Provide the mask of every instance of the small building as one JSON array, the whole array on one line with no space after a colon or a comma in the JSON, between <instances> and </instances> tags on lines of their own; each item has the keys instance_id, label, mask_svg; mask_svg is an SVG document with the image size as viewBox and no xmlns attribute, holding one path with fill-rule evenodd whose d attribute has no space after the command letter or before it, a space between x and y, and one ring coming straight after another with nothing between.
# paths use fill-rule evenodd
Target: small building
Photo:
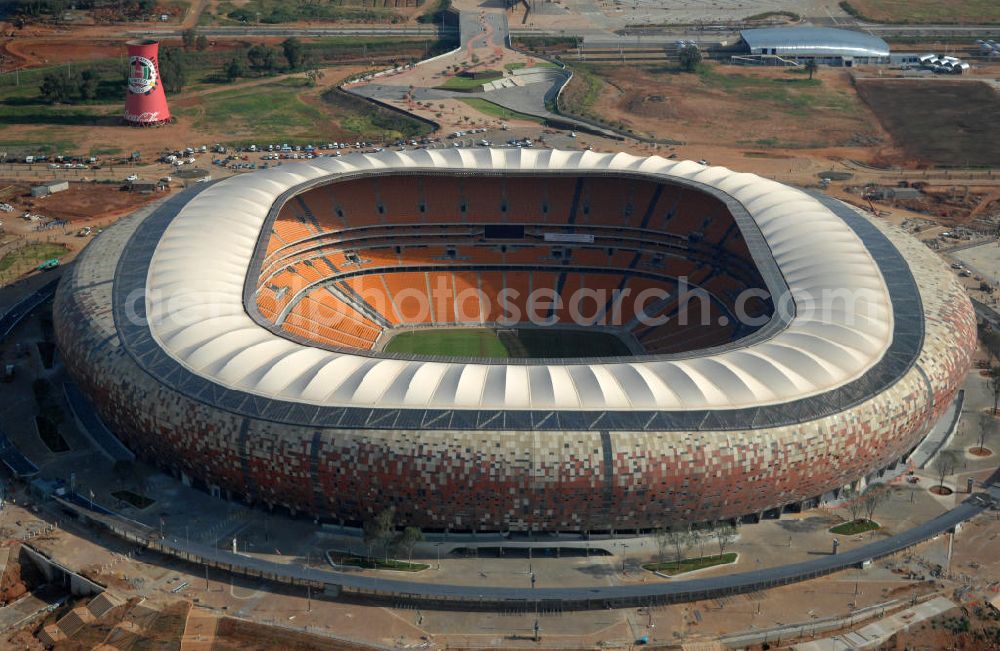
<instances>
[{"instance_id":1,"label":"small building","mask_svg":"<svg viewBox=\"0 0 1000 651\"><path fill-rule=\"evenodd\" d=\"M53 181L47 183L31 187L31 196L36 198L45 197L52 194L70 189L68 181Z\"/></svg>"},{"instance_id":2,"label":"small building","mask_svg":"<svg viewBox=\"0 0 1000 651\"><path fill-rule=\"evenodd\" d=\"M166 185L162 180L158 182L137 180L129 182L128 190L132 192L145 193L151 193L163 190Z\"/></svg>"},{"instance_id":3,"label":"small building","mask_svg":"<svg viewBox=\"0 0 1000 651\"><path fill-rule=\"evenodd\" d=\"M752 57L775 57L800 63L811 59L823 64L850 67L854 65L889 63L890 48L883 39L861 32L843 29L810 27L773 27L741 30L742 41Z\"/></svg>"}]
</instances>

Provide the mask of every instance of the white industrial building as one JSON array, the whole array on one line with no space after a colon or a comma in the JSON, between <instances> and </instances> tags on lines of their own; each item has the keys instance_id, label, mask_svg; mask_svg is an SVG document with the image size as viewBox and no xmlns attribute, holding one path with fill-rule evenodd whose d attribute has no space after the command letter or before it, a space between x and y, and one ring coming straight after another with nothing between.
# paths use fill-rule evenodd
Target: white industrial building
<instances>
[{"instance_id":1,"label":"white industrial building","mask_svg":"<svg viewBox=\"0 0 1000 651\"><path fill-rule=\"evenodd\" d=\"M750 62L787 64L795 65L811 59L822 64L850 67L856 65L889 63L889 45L883 39L860 32L842 29L809 27L777 27L741 30L742 40L750 56L738 57Z\"/></svg>"},{"instance_id":2,"label":"white industrial building","mask_svg":"<svg viewBox=\"0 0 1000 651\"><path fill-rule=\"evenodd\" d=\"M44 197L59 192L64 191L69 189L69 182L64 180L62 181L51 181L31 188L31 196L37 198Z\"/></svg>"}]
</instances>

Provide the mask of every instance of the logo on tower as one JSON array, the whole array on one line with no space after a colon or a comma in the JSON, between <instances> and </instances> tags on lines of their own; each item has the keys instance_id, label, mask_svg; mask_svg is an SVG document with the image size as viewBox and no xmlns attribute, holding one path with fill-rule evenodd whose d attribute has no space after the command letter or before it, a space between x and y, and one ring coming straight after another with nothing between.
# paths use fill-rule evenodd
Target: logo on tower
<instances>
[{"instance_id":1,"label":"logo on tower","mask_svg":"<svg viewBox=\"0 0 1000 651\"><path fill-rule=\"evenodd\" d=\"M147 95L155 88L158 78L155 65L151 59L143 56L131 56L128 81L128 88L131 93L139 95Z\"/></svg>"}]
</instances>

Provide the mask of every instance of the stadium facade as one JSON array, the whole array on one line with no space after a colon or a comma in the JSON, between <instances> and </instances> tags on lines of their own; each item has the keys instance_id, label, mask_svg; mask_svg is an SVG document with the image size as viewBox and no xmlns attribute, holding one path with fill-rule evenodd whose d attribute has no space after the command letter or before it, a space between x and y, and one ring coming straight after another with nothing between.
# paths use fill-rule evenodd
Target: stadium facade
<instances>
[{"instance_id":1,"label":"stadium facade","mask_svg":"<svg viewBox=\"0 0 1000 651\"><path fill-rule=\"evenodd\" d=\"M974 312L964 291L938 258L915 239L836 200L723 168L620 154L534 150L455 149L322 158L200 186L125 219L95 238L62 283L55 304L56 333L68 370L112 429L138 455L213 493L354 525L392 505L400 523L436 530L621 531L757 515L769 510L800 507L903 461L950 404L970 365L976 337ZM493 326L501 322L484 300L515 285L566 297L571 288L668 288L665 297L625 311L608 329L624 332L636 353L629 357L495 360L380 353L378 340L398 328ZM648 325L641 316L674 315L682 275L706 292L709 318L698 330L674 323ZM435 278L445 285L445 306L408 316L401 307L403 292L430 293ZM461 288L475 292L470 316L458 307Z\"/></svg>"}]
</instances>

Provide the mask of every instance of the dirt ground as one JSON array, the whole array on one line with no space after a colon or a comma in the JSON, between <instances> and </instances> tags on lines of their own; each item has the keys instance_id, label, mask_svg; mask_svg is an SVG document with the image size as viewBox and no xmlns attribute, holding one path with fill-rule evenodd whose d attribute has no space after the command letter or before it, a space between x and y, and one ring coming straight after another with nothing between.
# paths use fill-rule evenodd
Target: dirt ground
<instances>
[{"instance_id":1,"label":"dirt ground","mask_svg":"<svg viewBox=\"0 0 1000 651\"><path fill-rule=\"evenodd\" d=\"M329 638L312 636L298 631L285 630L275 627L271 627L251 622L225 617L219 621L213 642L213 650L224 651L267 651L280 648L289 651L306 651L319 648L335 651L363 651L373 648L365 645L333 640Z\"/></svg>"},{"instance_id":2,"label":"dirt ground","mask_svg":"<svg viewBox=\"0 0 1000 651\"><path fill-rule=\"evenodd\" d=\"M44 216L69 222L85 221L94 219L113 220L130 213L142 206L162 197L161 193L142 194L125 191L116 186L92 183L71 183L69 190L42 198L31 198L30 194L24 193L12 200L7 200L18 210L43 214ZM0 188L9 185L0 179Z\"/></svg>"},{"instance_id":3,"label":"dirt ground","mask_svg":"<svg viewBox=\"0 0 1000 651\"><path fill-rule=\"evenodd\" d=\"M764 157L790 150L841 148L845 154L869 159L889 147L889 137L879 128L868 108L856 98L847 71L823 68L816 76L817 83L811 84L804 75L788 73L785 69L714 65L704 74L677 73L658 66L632 67L593 67L605 84L591 112L613 122L618 122L638 132L681 141L687 144L737 148ZM566 103L572 107L579 83L575 79L567 90Z\"/></svg>"},{"instance_id":4,"label":"dirt ground","mask_svg":"<svg viewBox=\"0 0 1000 651\"><path fill-rule=\"evenodd\" d=\"M1000 119L1000 95L988 84L974 81L936 79L894 80L858 79L857 84L859 93L901 148L924 165L1000 167L1000 130L996 127Z\"/></svg>"}]
</instances>

